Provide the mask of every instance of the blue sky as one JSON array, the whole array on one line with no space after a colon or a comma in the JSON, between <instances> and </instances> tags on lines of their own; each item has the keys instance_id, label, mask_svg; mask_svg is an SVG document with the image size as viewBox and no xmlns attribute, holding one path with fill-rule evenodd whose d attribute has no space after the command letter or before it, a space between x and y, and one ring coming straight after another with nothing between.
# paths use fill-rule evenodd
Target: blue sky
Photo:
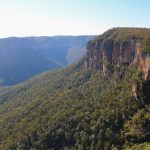
<instances>
[{"instance_id":1,"label":"blue sky","mask_svg":"<svg viewBox=\"0 0 150 150\"><path fill-rule=\"evenodd\" d=\"M101 34L106 30L110 28L117 27L150 27L150 0L0 0L0 37L17 36L41 36L64 35L78 35Z\"/></svg>"}]
</instances>

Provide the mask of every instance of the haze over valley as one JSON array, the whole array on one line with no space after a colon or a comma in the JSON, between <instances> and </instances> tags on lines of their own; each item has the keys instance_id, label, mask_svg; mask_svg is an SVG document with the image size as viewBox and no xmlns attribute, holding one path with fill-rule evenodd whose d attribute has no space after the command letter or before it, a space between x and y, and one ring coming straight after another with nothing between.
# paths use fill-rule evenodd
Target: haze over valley
<instances>
[{"instance_id":1,"label":"haze over valley","mask_svg":"<svg viewBox=\"0 0 150 150\"><path fill-rule=\"evenodd\" d=\"M79 60L85 55L86 51L86 43L93 38L95 37L93 36L58 36L50 37L46 36L48 37L26 37L18 38L16 37L0 39L0 85L13 85L21 82L22 81L26 80L42 72L67 66L67 65L75 63Z\"/></svg>"}]
</instances>

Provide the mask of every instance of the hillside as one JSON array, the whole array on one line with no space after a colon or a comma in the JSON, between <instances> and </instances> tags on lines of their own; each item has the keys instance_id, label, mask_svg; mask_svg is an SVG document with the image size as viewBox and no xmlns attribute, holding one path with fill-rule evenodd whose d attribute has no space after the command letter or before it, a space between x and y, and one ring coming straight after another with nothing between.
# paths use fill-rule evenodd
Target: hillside
<instances>
[{"instance_id":1,"label":"hillside","mask_svg":"<svg viewBox=\"0 0 150 150\"><path fill-rule=\"evenodd\" d=\"M147 42L145 43L150 36L149 32L150 29L126 28L116 28L105 32L104 34L89 42L87 46L87 55L80 61L74 65L53 71L43 73L29 80L15 86L6 88L5 90L0 89L0 149L7 150L49 150L47 149L58 150L63 149L67 150L71 149L72 150L107 150L111 149L115 150L120 149L132 150L136 149L139 150L144 149L146 150L150 148L150 98L149 94L150 92L149 69L149 51ZM114 49L116 45L116 39L112 36L118 37L123 36L122 32L127 33L126 37L121 40L117 41L118 48ZM112 37L110 47L108 38ZM131 32L135 34L134 38L130 35ZM131 60L130 57L131 51L133 52ZM119 53L114 53L115 51L119 51ZM138 37L139 33L142 37ZM146 52L144 49L146 46Z\"/></svg>"},{"instance_id":2,"label":"hillside","mask_svg":"<svg viewBox=\"0 0 150 150\"><path fill-rule=\"evenodd\" d=\"M0 39L0 86L3 85L13 85L27 79L44 71L55 69L77 62L86 52L86 44L89 40L93 38L93 36L54 36L52 37L28 37L20 38L16 37Z\"/></svg>"}]
</instances>

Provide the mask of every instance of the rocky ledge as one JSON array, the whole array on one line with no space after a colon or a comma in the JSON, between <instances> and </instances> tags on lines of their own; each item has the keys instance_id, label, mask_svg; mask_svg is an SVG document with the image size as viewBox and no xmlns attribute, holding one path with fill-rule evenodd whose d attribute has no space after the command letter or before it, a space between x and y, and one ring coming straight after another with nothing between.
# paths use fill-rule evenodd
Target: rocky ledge
<instances>
[{"instance_id":1,"label":"rocky ledge","mask_svg":"<svg viewBox=\"0 0 150 150\"><path fill-rule=\"evenodd\" d=\"M84 63L86 67L98 70L104 74L105 75L110 75L117 72L117 68L120 66L128 66L131 64L137 65L139 71L143 73L143 78L146 80L150 80L150 50L150 29L144 28L115 28L107 31L103 34L99 36L95 39L91 41L87 44L87 52L86 56L84 60Z\"/></svg>"}]
</instances>

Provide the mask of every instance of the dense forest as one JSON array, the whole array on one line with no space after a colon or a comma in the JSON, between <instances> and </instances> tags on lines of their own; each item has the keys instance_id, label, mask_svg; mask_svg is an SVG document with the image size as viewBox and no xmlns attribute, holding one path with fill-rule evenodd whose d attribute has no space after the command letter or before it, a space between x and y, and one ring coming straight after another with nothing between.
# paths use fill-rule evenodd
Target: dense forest
<instances>
[{"instance_id":1,"label":"dense forest","mask_svg":"<svg viewBox=\"0 0 150 150\"><path fill-rule=\"evenodd\" d=\"M131 64L127 66L122 65L118 66L120 73L117 79L115 73L110 76L104 76L101 72L94 69L85 67L84 62L84 58L76 64L65 68L43 73L33 78L15 86L2 88L0 90L0 149L5 150L76 150L118 150L122 149L131 150L148 150L150 147L150 107L149 100L150 84L148 80L144 80L136 65ZM134 98L132 91L133 82L141 87L138 97ZM143 37L144 47L148 46Z\"/></svg>"}]
</instances>

